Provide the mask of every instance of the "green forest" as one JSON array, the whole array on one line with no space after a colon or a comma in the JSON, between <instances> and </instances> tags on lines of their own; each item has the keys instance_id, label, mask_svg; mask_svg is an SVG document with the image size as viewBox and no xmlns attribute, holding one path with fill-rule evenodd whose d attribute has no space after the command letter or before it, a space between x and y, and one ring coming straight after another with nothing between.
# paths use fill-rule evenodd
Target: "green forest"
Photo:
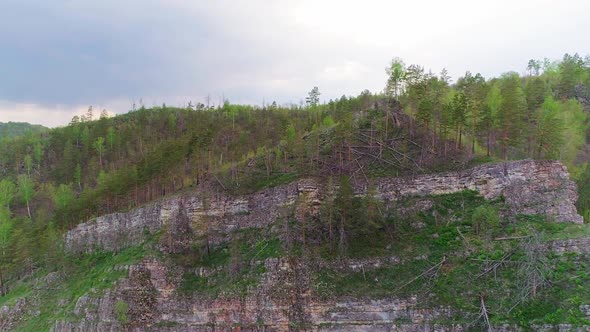
<instances>
[{"instance_id":1,"label":"green forest","mask_svg":"<svg viewBox=\"0 0 590 332\"><path fill-rule=\"evenodd\" d=\"M396 57L385 67L386 81L382 92L363 91L358 95L321 102L321 88L315 87L307 93L305 105L280 106L275 103L259 106L233 104L228 101L216 106L189 103L185 109L163 105L149 108L142 105L124 114L109 117L106 112L96 114L91 106L85 115L75 117L65 126L47 130L16 130L4 125L0 127L0 287L5 293L7 283L39 270L52 271L69 264L62 252L62 234L76 225L103 214L131 209L164 196L178 193L207 182L233 194L242 194L289 182L301 177L322 177L341 183L342 190L335 204L349 205L348 183L382 177L461 169L483 162L525 158L561 160L566 164L579 189L578 210L586 218L590 218L590 155L587 149L590 105L590 57L566 54L559 60L530 60L521 74L512 71L491 79L470 71L452 81L445 69L438 75L417 64L408 65ZM366 224L353 229L366 235Z\"/></svg>"},{"instance_id":2,"label":"green forest","mask_svg":"<svg viewBox=\"0 0 590 332\"><path fill-rule=\"evenodd\" d=\"M49 128L44 127L40 125L33 125L28 123L16 122L12 122L4 123L0 122L0 139L5 138L10 138L20 136L24 136L30 133L40 133L45 131Z\"/></svg>"}]
</instances>

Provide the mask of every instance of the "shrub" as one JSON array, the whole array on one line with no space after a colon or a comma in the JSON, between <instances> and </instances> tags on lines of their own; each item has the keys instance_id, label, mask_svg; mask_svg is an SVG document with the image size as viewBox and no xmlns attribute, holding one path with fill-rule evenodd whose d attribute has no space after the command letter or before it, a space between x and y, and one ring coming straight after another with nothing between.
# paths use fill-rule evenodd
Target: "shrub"
<instances>
[{"instance_id":1,"label":"shrub","mask_svg":"<svg viewBox=\"0 0 590 332\"><path fill-rule=\"evenodd\" d=\"M474 233L487 241L488 241L492 238L497 230L500 224L500 218L498 212L494 207L487 205L481 205L474 210L471 217Z\"/></svg>"},{"instance_id":2,"label":"shrub","mask_svg":"<svg viewBox=\"0 0 590 332\"><path fill-rule=\"evenodd\" d=\"M118 300L115 305L115 313L118 321L122 324L123 324L127 323L128 319L127 315L128 311L128 305L125 301L121 300Z\"/></svg>"}]
</instances>

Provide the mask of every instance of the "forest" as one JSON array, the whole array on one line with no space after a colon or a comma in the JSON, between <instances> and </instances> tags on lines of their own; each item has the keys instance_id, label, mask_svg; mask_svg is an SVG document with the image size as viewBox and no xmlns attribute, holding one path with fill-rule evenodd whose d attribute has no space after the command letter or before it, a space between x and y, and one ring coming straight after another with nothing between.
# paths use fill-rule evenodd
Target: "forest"
<instances>
[{"instance_id":1,"label":"forest","mask_svg":"<svg viewBox=\"0 0 590 332\"><path fill-rule=\"evenodd\" d=\"M437 75L417 64L406 65L402 59L394 58L385 69L387 78L383 92L365 92L320 103L320 88L311 89L303 105L279 105L275 102L260 106L232 104L227 100L216 106L188 103L187 107L153 106L138 105L127 113L111 117L104 111L97 115L91 106L84 115L74 117L66 126L47 130L25 130L0 137L0 287L4 293L6 281L18 279L39 269L53 271L68 264L62 253L62 234L78 224L103 214L130 209L167 195L175 194L205 183L234 194L247 193L306 177L322 177L341 185L334 204L350 207L351 183L370 182L372 178L459 169L483 162L529 158L561 160L566 164L579 189L578 210L586 219L590 218L590 155L587 148L590 105L590 57L566 54L561 60L530 60L522 74L513 71L491 79L470 71L453 81L445 70ZM352 222L350 230L362 235L383 227ZM365 220L350 214L349 220Z\"/></svg>"},{"instance_id":2,"label":"forest","mask_svg":"<svg viewBox=\"0 0 590 332\"><path fill-rule=\"evenodd\" d=\"M12 122L4 123L0 122L0 139L2 138L22 136L26 135L30 132L39 133L44 131L49 129L40 125L34 125L27 123Z\"/></svg>"}]
</instances>

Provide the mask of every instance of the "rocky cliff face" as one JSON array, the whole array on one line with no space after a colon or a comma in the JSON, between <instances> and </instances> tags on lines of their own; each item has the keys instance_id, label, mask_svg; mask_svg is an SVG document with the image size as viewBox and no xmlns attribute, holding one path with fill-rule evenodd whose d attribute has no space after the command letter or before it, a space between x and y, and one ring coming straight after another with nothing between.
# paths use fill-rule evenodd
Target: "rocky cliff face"
<instances>
[{"instance_id":1,"label":"rocky cliff face","mask_svg":"<svg viewBox=\"0 0 590 332\"><path fill-rule=\"evenodd\" d=\"M467 189L476 191L486 198L491 199L503 196L512 213L531 214L538 214L548 216L558 222L564 222L583 223L583 219L577 212L575 206L577 195L575 183L569 179L569 174L566 167L558 161L540 161L525 160L512 162L487 164L463 171L429 175L424 175L412 178L400 178L384 179L379 182L378 189L383 200L394 200L402 196L420 196L452 193Z\"/></svg>"},{"instance_id":2,"label":"rocky cliff face","mask_svg":"<svg viewBox=\"0 0 590 332\"><path fill-rule=\"evenodd\" d=\"M191 194L165 199L125 213L117 213L99 217L95 220L80 224L66 235L66 249L72 252L89 252L95 249L111 251L140 243L149 235L167 227L181 213L186 215L195 233L200 234L206 228L212 243L221 241L233 232L241 229L267 227L294 205L301 207L295 210L317 213L325 192L321 182L313 179L305 179L297 182L261 191L250 195L235 197L223 193L206 190L197 190ZM582 223L583 219L576 211L575 204L577 197L575 183L570 180L566 167L557 161L537 161L525 160L520 161L482 165L465 171L378 180L376 184L377 195L387 206L404 197L436 195L458 192L464 190L475 190L488 199L503 197L512 214L541 214L560 222ZM358 195L367 193L367 187L360 184L355 188Z\"/></svg>"},{"instance_id":3,"label":"rocky cliff face","mask_svg":"<svg viewBox=\"0 0 590 332\"><path fill-rule=\"evenodd\" d=\"M260 284L245 297L219 297L214 299L193 295L182 295L178 290L179 271L168 266L156 259L147 259L136 265L118 267L128 271L127 278L120 280L113 289L102 294L86 294L77 300L74 311L75 317L65 321L56 321L51 332L152 331L173 331L177 332L204 331L385 331L467 331L475 330L467 325L442 323L458 316L469 316L449 307L432 307L420 302L416 297L375 299L353 299L349 298L331 299L317 298L309 288L308 262L273 258L252 263L265 267ZM589 242L587 237L575 243L555 241L551 248L560 252L588 253L587 249L580 250L577 246ZM366 269L377 268L372 260L341 262L340 269L353 270L362 264ZM538 325L533 328L538 331L589 331L566 324L558 327ZM116 307L119 302L128 303L129 310L125 322L118 316ZM494 331L522 331L517 326L495 326ZM589 305L580 305L581 309L590 313ZM200 275L209 273L201 269L193 272ZM383 264L397 264L395 260Z\"/></svg>"},{"instance_id":4,"label":"rocky cliff face","mask_svg":"<svg viewBox=\"0 0 590 332\"><path fill-rule=\"evenodd\" d=\"M264 265L267 270L263 275L260 287L244 298L228 298L206 299L195 297L183 297L174 292L177 275L157 260L150 259L128 268L128 277L120 281L114 290L99 296L85 295L77 301L75 311L79 322L55 322L52 332L86 331L118 331L124 329L134 331L227 331L231 330L262 331L286 331L291 330L338 331L419 331L432 329L428 322L451 317L455 312L449 308L421 308L415 297L402 299L362 300L319 300L312 297L308 289L300 285L307 285L305 269L296 262L283 259L271 259L256 263ZM115 303L124 300L133 310L129 312L129 324L122 323L117 317ZM455 330L446 326L444 330ZM455 327L459 332L462 327Z\"/></svg>"}]
</instances>

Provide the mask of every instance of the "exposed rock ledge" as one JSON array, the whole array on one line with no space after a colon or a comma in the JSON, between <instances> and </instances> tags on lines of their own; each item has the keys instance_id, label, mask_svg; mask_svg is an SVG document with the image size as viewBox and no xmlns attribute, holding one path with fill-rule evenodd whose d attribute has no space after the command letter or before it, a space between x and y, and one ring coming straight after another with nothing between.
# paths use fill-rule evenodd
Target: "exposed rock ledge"
<instances>
[{"instance_id":1,"label":"exposed rock ledge","mask_svg":"<svg viewBox=\"0 0 590 332\"><path fill-rule=\"evenodd\" d=\"M220 241L226 235L238 229L264 227L273 223L289 206L298 205L313 213L317 213L324 191L321 183L313 179L304 179L289 184L264 190L248 195L236 197L199 189L190 194L168 198L125 213L117 213L99 217L92 221L81 224L66 234L66 249L72 252L87 252L97 249L113 251L139 243L145 239L146 234L153 233L164 227L179 214L179 205L188 217L194 230L198 233L203 223L207 221L213 241ZM475 190L488 199L504 197L510 213L535 214L545 215L557 222L583 223L583 219L577 212L575 206L577 195L575 183L571 181L566 167L558 161L541 161L524 160L510 162L486 164L462 171L406 177L381 179L376 182L377 196L387 205L403 197L452 193L467 189ZM357 187L357 194L361 195L366 192L366 188Z\"/></svg>"},{"instance_id":2,"label":"exposed rock ledge","mask_svg":"<svg viewBox=\"0 0 590 332\"><path fill-rule=\"evenodd\" d=\"M432 306L421 302L414 296L402 298L361 299L339 298L328 300L315 297L309 287L309 279L304 262L272 258L263 262L266 269L257 288L252 288L247 296L241 298L221 296L217 298L181 295L177 290L178 271L171 269L156 259L147 259L138 264L127 267L128 276L119 281L112 290L99 294L86 294L77 299L73 317L66 321L55 321L51 332L124 331L185 332L194 331L318 331L380 331L384 332L407 331L413 332L424 331L456 332L477 330L472 326L449 323L453 318L462 317L468 322L473 319L467 314L448 307ZM121 301L129 304L129 324L124 324L117 318L116 303ZM576 328L570 325L552 326L534 326L536 331L590 331L585 328ZM494 331L519 331L526 330L515 326L503 325L494 327ZM582 305L581 310L590 310L587 305Z\"/></svg>"}]
</instances>

